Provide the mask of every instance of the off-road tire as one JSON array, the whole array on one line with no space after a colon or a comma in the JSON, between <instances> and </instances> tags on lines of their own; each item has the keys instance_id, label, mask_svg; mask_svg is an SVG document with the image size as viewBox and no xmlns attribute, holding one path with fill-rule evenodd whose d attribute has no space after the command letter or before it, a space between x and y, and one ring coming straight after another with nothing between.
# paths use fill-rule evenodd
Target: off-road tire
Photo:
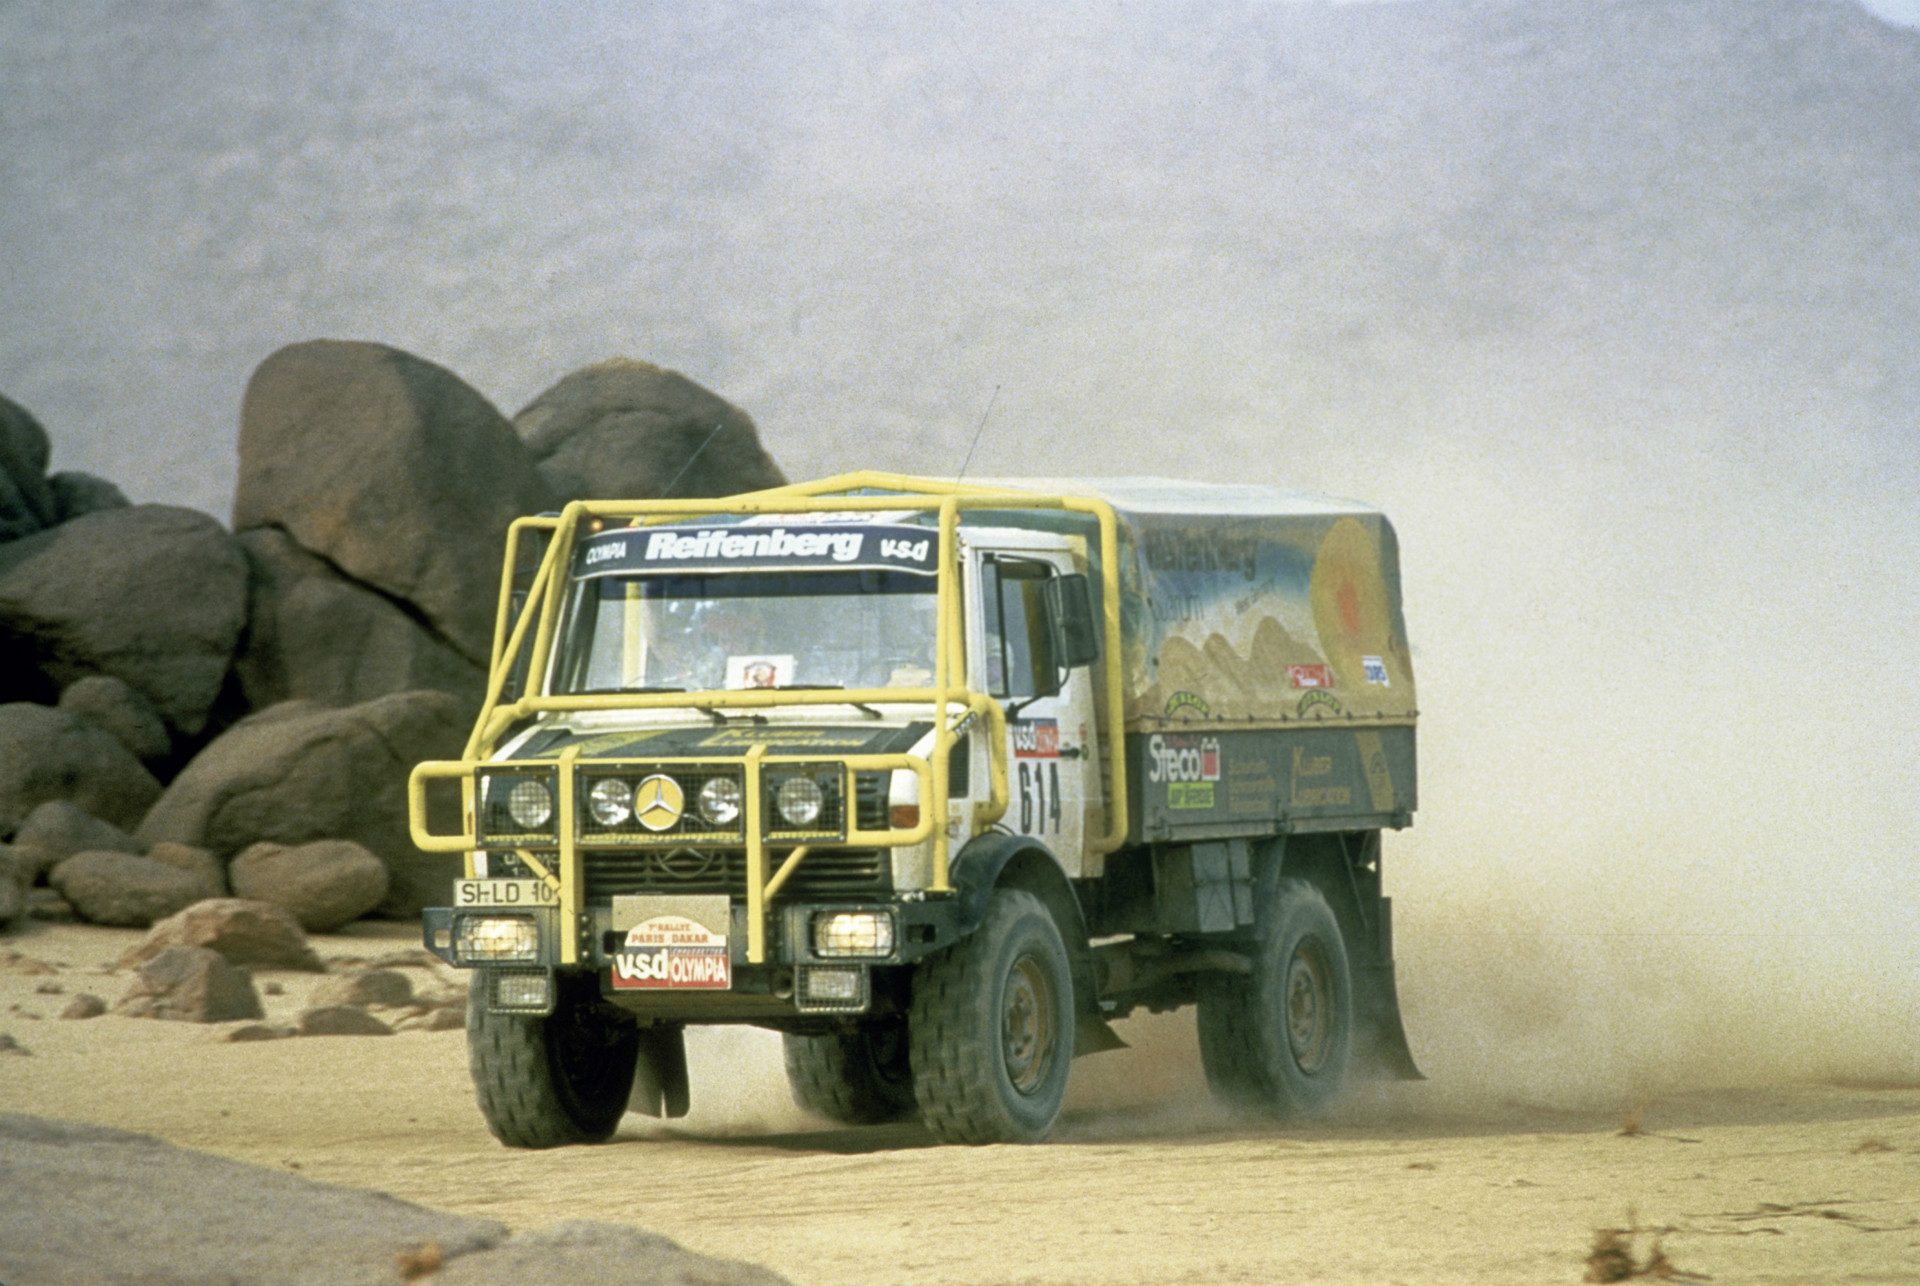
<instances>
[{"instance_id":1,"label":"off-road tire","mask_svg":"<svg viewBox=\"0 0 1920 1286\"><path fill-rule=\"evenodd\" d=\"M783 1035L786 1073L794 1100L803 1109L836 1122L849 1125L883 1124L910 1118L917 1113L905 1023L898 1021L864 1024L851 1032L814 1035Z\"/></svg>"},{"instance_id":2,"label":"off-road tire","mask_svg":"<svg viewBox=\"0 0 1920 1286\"><path fill-rule=\"evenodd\" d=\"M1282 1117L1310 1114L1330 1104L1344 1086L1354 1026L1354 997L1349 962L1338 923L1322 892L1304 880L1280 879L1262 902L1257 919L1257 942L1251 975L1216 974L1201 980L1197 1018L1200 1052L1210 1088L1220 1101Z\"/></svg>"},{"instance_id":3,"label":"off-road tire","mask_svg":"<svg viewBox=\"0 0 1920 1286\"><path fill-rule=\"evenodd\" d=\"M554 1012L547 1016L489 1013L485 1002L486 970L476 970L471 982L467 1011L469 1064L480 1109L493 1136L510 1147L543 1148L604 1141L612 1135L628 1105L638 1051L638 1030L635 1022L599 1004L593 977L576 980L555 976L559 994Z\"/></svg>"},{"instance_id":4,"label":"off-road tire","mask_svg":"<svg viewBox=\"0 0 1920 1286\"><path fill-rule=\"evenodd\" d=\"M908 1026L914 1092L927 1127L940 1141L957 1143L1034 1142L1046 1137L1058 1116L1073 1053L1075 1010L1068 960L1059 930L1041 900L1023 890L999 889L992 894L983 924L968 938L919 964Z\"/></svg>"}]
</instances>

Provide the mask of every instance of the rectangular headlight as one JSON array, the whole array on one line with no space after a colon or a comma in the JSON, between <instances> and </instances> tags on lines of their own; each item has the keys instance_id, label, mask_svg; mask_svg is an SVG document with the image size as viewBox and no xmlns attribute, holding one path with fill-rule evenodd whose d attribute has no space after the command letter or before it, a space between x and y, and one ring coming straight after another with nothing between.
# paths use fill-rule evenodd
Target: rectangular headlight
<instances>
[{"instance_id":1,"label":"rectangular headlight","mask_svg":"<svg viewBox=\"0 0 1920 1286\"><path fill-rule=\"evenodd\" d=\"M456 921L455 950L458 957L466 963L535 962L539 955L539 936L536 922L528 916L462 916Z\"/></svg>"},{"instance_id":2,"label":"rectangular headlight","mask_svg":"<svg viewBox=\"0 0 1920 1286\"><path fill-rule=\"evenodd\" d=\"M894 919L890 911L833 911L816 913L812 920L812 938L815 955L824 958L884 958L893 954L895 939Z\"/></svg>"},{"instance_id":3,"label":"rectangular headlight","mask_svg":"<svg viewBox=\"0 0 1920 1286\"><path fill-rule=\"evenodd\" d=\"M802 969L799 976L800 1001L804 1005L840 1006L861 1004L864 1000L864 971L857 967L825 967L816 966Z\"/></svg>"}]
</instances>

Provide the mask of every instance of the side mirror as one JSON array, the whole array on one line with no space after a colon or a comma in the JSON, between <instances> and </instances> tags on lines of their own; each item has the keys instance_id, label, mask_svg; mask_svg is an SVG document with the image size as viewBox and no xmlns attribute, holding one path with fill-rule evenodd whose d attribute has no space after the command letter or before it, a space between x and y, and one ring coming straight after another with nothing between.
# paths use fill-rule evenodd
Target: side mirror
<instances>
[{"instance_id":1,"label":"side mirror","mask_svg":"<svg viewBox=\"0 0 1920 1286\"><path fill-rule=\"evenodd\" d=\"M1050 578L1041 588L1052 634L1052 645L1056 662L1062 667L1069 670L1094 663L1101 654L1088 581L1086 575L1074 573Z\"/></svg>"}]
</instances>

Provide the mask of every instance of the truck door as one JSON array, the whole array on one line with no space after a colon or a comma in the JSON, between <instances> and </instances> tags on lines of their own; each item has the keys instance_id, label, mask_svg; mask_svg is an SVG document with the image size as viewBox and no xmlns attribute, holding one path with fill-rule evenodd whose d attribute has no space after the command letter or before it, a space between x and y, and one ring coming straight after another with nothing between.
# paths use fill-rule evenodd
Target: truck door
<instances>
[{"instance_id":1,"label":"truck door","mask_svg":"<svg viewBox=\"0 0 1920 1286\"><path fill-rule=\"evenodd\" d=\"M1044 598L1046 582L1072 569L1064 551L980 550L974 555L971 582L978 587L971 652L975 658L973 682L1011 711L1007 721L1008 809L999 826L1043 841L1072 876L1084 867L1084 839L1104 826L1089 669L1068 670L1057 663Z\"/></svg>"}]
</instances>

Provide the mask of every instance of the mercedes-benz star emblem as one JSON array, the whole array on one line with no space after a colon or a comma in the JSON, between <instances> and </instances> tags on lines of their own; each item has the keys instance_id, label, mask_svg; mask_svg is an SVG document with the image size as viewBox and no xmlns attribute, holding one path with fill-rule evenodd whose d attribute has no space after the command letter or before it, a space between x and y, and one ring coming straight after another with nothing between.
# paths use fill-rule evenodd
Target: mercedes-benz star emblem
<instances>
[{"instance_id":1,"label":"mercedes-benz star emblem","mask_svg":"<svg viewBox=\"0 0 1920 1286\"><path fill-rule=\"evenodd\" d=\"M655 832L665 831L675 825L683 814L685 801L683 791L677 782L669 776L658 774L643 779L634 790L634 815L642 825Z\"/></svg>"}]
</instances>

